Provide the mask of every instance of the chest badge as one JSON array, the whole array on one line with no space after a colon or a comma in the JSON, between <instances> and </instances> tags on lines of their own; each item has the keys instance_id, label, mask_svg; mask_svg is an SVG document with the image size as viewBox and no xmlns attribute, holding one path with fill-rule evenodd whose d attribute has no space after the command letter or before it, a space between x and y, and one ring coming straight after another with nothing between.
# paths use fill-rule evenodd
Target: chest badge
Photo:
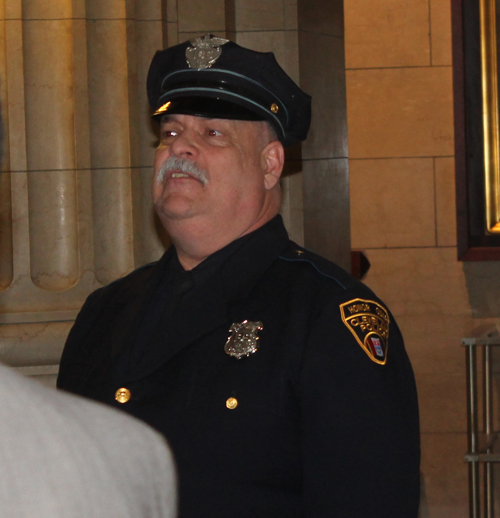
<instances>
[{"instance_id":1,"label":"chest badge","mask_svg":"<svg viewBox=\"0 0 500 518\"><path fill-rule=\"evenodd\" d=\"M190 68L195 69L206 69L211 67L221 55L221 46L228 42L229 40L215 37L205 33L204 37L198 38L191 42L192 47L188 47L185 54L187 62Z\"/></svg>"},{"instance_id":2,"label":"chest badge","mask_svg":"<svg viewBox=\"0 0 500 518\"><path fill-rule=\"evenodd\" d=\"M251 322L245 320L241 323L233 323L229 330L232 334L229 336L224 348L225 353L240 360L243 356L249 356L258 350L258 339L257 332L263 330L263 325L261 321Z\"/></svg>"}]
</instances>

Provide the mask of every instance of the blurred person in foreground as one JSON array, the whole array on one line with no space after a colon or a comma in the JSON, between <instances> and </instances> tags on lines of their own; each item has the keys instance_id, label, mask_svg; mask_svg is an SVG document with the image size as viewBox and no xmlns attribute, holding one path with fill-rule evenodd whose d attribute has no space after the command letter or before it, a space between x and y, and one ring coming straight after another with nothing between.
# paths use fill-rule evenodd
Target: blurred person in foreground
<instances>
[{"instance_id":1,"label":"blurred person in foreground","mask_svg":"<svg viewBox=\"0 0 500 518\"><path fill-rule=\"evenodd\" d=\"M147 89L154 117L160 125L160 142L155 154L153 192L156 211L173 244L162 258L91 294L78 316L64 350L58 384L62 388L113 405L148 422L168 438L179 466L180 518L218 517L357 518L416 518L418 509L420 448L417 398L413 372L396 322L383 302L368 288L335 265L290 241L280 216L280 178L284 163L284 147L305 140L310 122L310 98L284 72L271 54L251 51L225 39L205 35L155 54L150 68Z\"/></svg>"},{"instance_id":2,"label":"blurred person in foreground","mask_svg":"<svg viewBox=\"0 0 500 518\"><path fill-rule=\"evenodd\" d=\"M25 378L4 365L0 365L0 511L1 518L176 518L176 484L172 457L162 437L143 423L126 415L96 403L42 386L39 382Z\"/></svg>"}]
</instances>

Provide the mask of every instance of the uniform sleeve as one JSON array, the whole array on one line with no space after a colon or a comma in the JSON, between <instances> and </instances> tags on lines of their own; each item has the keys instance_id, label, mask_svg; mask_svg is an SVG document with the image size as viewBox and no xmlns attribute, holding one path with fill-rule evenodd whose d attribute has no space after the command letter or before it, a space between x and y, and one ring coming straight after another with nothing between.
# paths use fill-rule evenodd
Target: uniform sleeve
<instances>
[{"instance_id":1,"label":"uniform sleeve","mask_svg":"<svg viewBox=\"0 0 500 518\"><path fill-rule=\"evenodd\" d=\"M368 333L357 328L354 323L342 320L341 301L337 301L326 306L312 328L307 346L304 353L299 386L302 426L302 442L304 493L304 516L308 518L361 518L416 518L418 512L420 447L417 394L412 369L404 348L402 336L392 317L386 312L389 317L387 342L378 359L376 351L370 352L361 346ZM367 306L373 311L377 306L387 311L380 303L369 301L376 305Z\"/></svg>"}]
</instances>

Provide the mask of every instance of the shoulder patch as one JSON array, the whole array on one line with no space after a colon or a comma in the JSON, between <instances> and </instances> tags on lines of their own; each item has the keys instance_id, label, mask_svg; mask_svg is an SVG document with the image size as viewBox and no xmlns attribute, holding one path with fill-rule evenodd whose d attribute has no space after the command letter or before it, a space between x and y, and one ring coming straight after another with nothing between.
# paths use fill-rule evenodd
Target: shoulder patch
<instances>
[{"instance_id":1,"label":"shoulder patch","mask_svg":"<svg viewBox=\"0 0 500 518\"><path fill-rule=\"evenodd\" d=\"M389 330L389 323L390 321L388 311L380 304L374 301L361 299L357 298L340 305L340 311L342 320L362 348L372 361L381 365L385 365L387 361Z\"/></svg>"}]
</instances>

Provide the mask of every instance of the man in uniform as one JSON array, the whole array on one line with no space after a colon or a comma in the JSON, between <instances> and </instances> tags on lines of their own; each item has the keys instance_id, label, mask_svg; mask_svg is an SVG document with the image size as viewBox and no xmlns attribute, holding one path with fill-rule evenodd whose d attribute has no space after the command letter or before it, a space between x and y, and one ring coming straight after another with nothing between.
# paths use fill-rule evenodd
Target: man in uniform
<instances>
[{"instance_id":1,"label":"man in uniform","mask_svg":"<svg viewBox=\"0 0 500 518\"><path fill-rule=\"evenodd\" d=\"M399 329L387 308L372 291L334 264L291 242L278 214L280 202L279 180L284 161L283 147L305 140L310 120L310 99L281 69L271 53L257 53L226 40L207 35L155 54L148 77L148 96L156 119L160 122L160 142L155 155L153 195L157 213L174 244L161 259L90 295L71 332L61 362L58 386L120 408L150 423L168 438L178 464L181 518L217 517L416 518L419 498L419 434L417 400L414 378Z\"/></svg>"}]
</instances>

